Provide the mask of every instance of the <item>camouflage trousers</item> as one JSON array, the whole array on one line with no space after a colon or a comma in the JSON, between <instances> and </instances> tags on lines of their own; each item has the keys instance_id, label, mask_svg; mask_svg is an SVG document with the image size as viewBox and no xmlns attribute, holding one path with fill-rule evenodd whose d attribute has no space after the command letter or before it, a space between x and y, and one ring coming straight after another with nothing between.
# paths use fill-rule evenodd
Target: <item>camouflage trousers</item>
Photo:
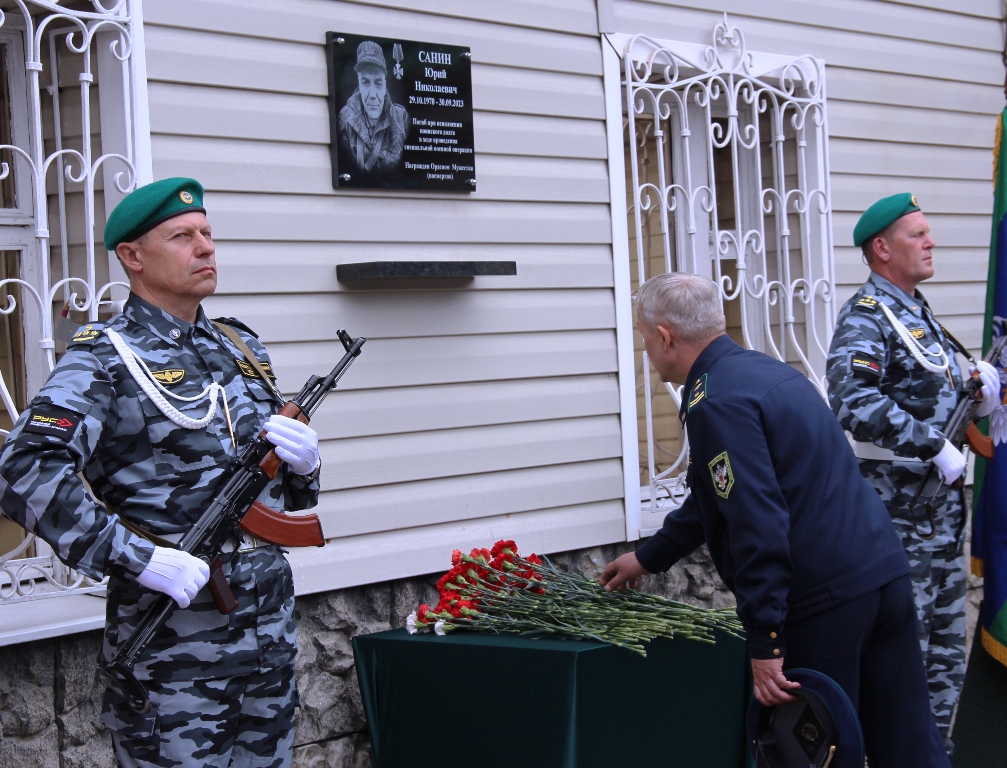
<instances>
[{"instance_id":1,"label":"camouflage trousers","mask_svg":"<svg viewBox=\"0 0 1007 768\"><path fill-rule=\"evenodd\" d=\"M910 509L911 500L919 488L927 467L925 463L861 461L861 472L881 496L892 517L894 527L902 539L909 560L919 623L919 638L927 673L932 710L942 737L948 737L953 711L964 684L966 651L966 628L965 609L967 584L964 557L961 553L961 531L965 513L963 491L948 489L935 500L934 529L936 536L928 541L919 537ZM915 511L919 530L925 534L930 533L930 522L920 503Z\"/></svg>"},{"instance_id":2,"label":"camouflage trousers","mask_svg":"<svg viewBox=\"0 0 1007 768\"><path fill-rule=\"evenodd\" d=\"M289 768L292 760L294 712L297 701L293 664L278 668L253 674L222 679L175 682L144 682L156 713L152 733L147 719L122 712L122 704L110 690L105 705L118 708L120 724L111 731L120 768Z\"/></svg>"},{"instance_id":3,"label":"camouflage trousers","mask_svg":"<svg viewBox=\"0 0 1007 768\"><path fill-rule=\"evenodd\" d=\"M966 668L966 624L965 611L967 586L964 558L954 547L943 550L912 550L908 552L918 616L920 620L919 637L926 667L932 710L942 737L948 738L953 711L963 686Z\"/></svg>"}]
</instances>

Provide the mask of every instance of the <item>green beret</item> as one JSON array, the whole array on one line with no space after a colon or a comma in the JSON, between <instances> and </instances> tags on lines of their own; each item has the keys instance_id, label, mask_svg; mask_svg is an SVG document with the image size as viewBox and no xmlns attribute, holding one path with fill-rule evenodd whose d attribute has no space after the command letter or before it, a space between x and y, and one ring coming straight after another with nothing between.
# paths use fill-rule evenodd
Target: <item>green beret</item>
<instances>
[{"instance_id":1,"label":"green beret","mask_svg":"<svg viewBox=\"0 0 1007 768\"><path fill-rule=\"evenodd\" d=\"M104 245L107 251L115 251L120 243L134 241L161 223L175 216L195 211L205 213L203 205L204 186L192 178L173 177L154 182L138 188L129 194L118 204L109 217L104 230Z\"/></svg>"},{"instance_id":2,"label":"green beret","mask_svg":"<svg viewBox=\"0 0 1007 768\"><path fill-rule=\"evenodd\" d=\"M868 240L882 231L899 218L907 214L921 210L915 197L912 193L905 192L886 197L876 202L865 211L856 225L853 233L854 245L858 247Z\"/></svg>"}]
</instances>

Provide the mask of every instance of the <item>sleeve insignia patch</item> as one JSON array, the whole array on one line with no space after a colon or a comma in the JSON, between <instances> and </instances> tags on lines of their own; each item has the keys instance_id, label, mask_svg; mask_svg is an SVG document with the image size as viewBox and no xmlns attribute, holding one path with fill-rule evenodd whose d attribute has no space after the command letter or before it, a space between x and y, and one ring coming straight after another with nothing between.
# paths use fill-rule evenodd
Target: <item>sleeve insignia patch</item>
<instances>
[{"instance_id":1,"label":"sleeve insignia patch","mask_svg":"<svg viewBox=\"0 0 1007 768\"><path fill-rule=\"evenodd\" d=\"M86 324L77 331L73 336L70 341L71 344L78 343L84 343L94 341L99 335L102 329L92 324Z\"/></svg>"},{"instance_id":2,"label":"sleeve insignia patch","mask_svg":"<svg viewBox=\"0 0 1007 768\"><path fill-rule=\"evenodd\" d=\"M709 462L709 467L715 491L721 498L728 499L729 495L734 484L734 479L733 472L729 458L728 453L725 451Z\"/></svg>"},{"instance_id":3,"label":"sleeve insignia patch","mask_svg":"<svg viewBox=\"0 0 1007 768\"><path fill-rule=\"evenodd\" d=\"M32 408L22 432L27 432L48 435L59 438L68 443L82 419L80 415L66 409L47 405L37 405Z\"/></svg>"},{"instance_id":4,"label":"sleeve insignia patch","mask_svg":"<svg viewBox=\"0 0 1007 768\"><path fill-rule=\"evenodd\" d=\"M152 374L157 381L164 385L173 385L180 382L184 379L185 373L184 369L166 369L164 370L152 371Z\"/></svg>"},{"instance_id":5,"label":"sleeve insignia patch","mask_svg":"<svg viewBox=\"0 0 1007 768\"><path fill-rule=\"evenodd\" d=\"M261 378L253 366L245 360L235 358L236 362L242 375L248 378ZM276 377L271 368L269 362L259 361L259 363L268 375L271 381L275 381Z\"/></svg>"},{"instance_id":6,"label":"sleeve insignia patch","mask_svg":"<svg viewBox=\"0 0 1007 768\"><path fill-rule=\"evenodd\" d=\"M926 334L925 328L913 328L908 330L912 337L918 340L923 338Z\"/></svg>"},{"instance_id":7,"label":"sleeve insignia patch","mask_svg":"<svg viewBox=\"0 0 1007 768\"><path fill-rule=\"evenodd\" d=\"M878 300L870 296L862 296L854 305L855 307L859 307L867 309L874 309L878 304Z\"/></svg>"},{"instance_id":8,"label":"sleeve insignia patch","mask_svg":"<svg viewBox=\"0 0 1007 768\"><path fill-rule=\"evenodd\" d=\"M860 354L853 354L850 359L850 366L851 372L876 381L880 379L882 374L882 366L880 362L872 357Z\"/></svg>"},{"instance_id":9,"label":"sleeve insignia patch","mask_svg":"<svg viewBox=\"0 0 1007 768\"><path fill-rule=\"evenodd\" d=\"M691 412L691 409L704 399L706 398L707 382L707 374L704 373L701 378L697 380L690 393L688 403L687 412Z\"/></svg>"}]
</instances>

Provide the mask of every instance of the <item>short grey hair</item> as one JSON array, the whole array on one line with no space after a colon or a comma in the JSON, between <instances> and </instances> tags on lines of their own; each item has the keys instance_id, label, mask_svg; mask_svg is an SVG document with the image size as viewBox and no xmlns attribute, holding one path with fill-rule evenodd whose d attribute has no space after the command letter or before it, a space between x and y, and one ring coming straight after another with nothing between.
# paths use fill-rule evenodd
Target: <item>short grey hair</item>
<instances>
[{"instance_id":1,"label":"short grey hair","mask_svg":"<svg viewBox=\"0 0 1007 768\"><path fill-rule=\"evenodd\" d=\"M717 285L708 278L688 273L679 272L659 275L648 279L638 290L636 300L639 320L652 328L660 324L670 327L688 344L699 344L726 332L726 319L722 309Z\"/></svg>"}]
</instances>

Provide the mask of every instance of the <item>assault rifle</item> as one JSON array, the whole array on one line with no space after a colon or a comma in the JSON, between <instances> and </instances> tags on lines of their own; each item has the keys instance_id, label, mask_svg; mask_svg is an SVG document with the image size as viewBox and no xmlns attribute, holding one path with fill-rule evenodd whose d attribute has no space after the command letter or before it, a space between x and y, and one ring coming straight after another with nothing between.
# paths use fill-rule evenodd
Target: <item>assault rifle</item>
<instances>
[{"instance_id":1,"label":"assault rifle","mask_svg":"<svg viewBox=\"0 0 1007 768\"><path fill-rule=\"evenodd\" d=\"M974 422L975 417L982 399L981 394L982 383L977 369L964 383L956 406L943 430L946 439L960 451L966 442L976 454L987 459L993 459L993 443L989 437L982 434ZM937 472L935 477L935 465L931 462L923 479L909 506L910 515L917 534L921 539L930 540L936 536L936 501L947 485ZM1007 344L1007 321L1003 321L1000 333L982 360L994 364L999 361ZM923 504L931 527L928 534L922 533L915 510L924 491L928 491L928 500ZM959 488L963 487L963 478L958 478L950 487ZM960 540L964 524L964 514L956 538Z\"/></svg>"},{"instance_id":2,"label":"assault rifle","mask_svg":"<svg viewBox=\"0 0 1007 768\"><path fill-rule=\"evenodd\" d=\"M238 604L224 576L220 554L225 543L241 529L264 541L282 546L322 546L325 542L317 515L287 516L272 510L257 502L257 498L280 469L281 463L263 430L240 454L222 480L218 492L199 519L177 544L178 548L203 560L210 565L209 586L220 611L227 614L236 609ZM110 662L100 664L100 669L120 691L135 712L142 714L150 711L151 703L144 687L135 677L133 670L141 655L173 612L176 604L168 595L158 595ZM366 338L353 339L342 329L337 333L345 349L344 356L326 377L312 376L293 400L284 404L278 413L305 423L360 353Z\"/></svg>"}]
</instances>

